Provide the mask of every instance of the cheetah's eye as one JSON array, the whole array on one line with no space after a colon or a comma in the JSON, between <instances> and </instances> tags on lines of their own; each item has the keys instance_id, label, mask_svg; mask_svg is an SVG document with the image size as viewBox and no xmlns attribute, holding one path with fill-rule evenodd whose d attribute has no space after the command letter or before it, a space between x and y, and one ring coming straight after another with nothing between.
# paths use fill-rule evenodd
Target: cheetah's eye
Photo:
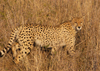
<instances>
[{"instance_id":1,"label":"cheetah's eye","mask_svg":"<svg viewBox=\"0 0 100 71\"><path fill-rule=\"evenodd\" d=\"M75 23L77 23L76 21Z\"/></svg>"},{"instance_id":2,"label":"cheetah's eye","mask_svg":"<svg viewBox=\"0 0 100 71\"><path fill-rule=\"evenodd\" d=\"M79 24L84 24L82 22Z\"/></svg>"},{"instance_id":3,"label":"cheetah's eye","mask_svg":"<svg viewBox=\"0 0 100 71\"><path fill-rule=\"evenodd\" d=\"M75 25L77 25L77 22L75 22Z\"/></svg>"}]
</instances>

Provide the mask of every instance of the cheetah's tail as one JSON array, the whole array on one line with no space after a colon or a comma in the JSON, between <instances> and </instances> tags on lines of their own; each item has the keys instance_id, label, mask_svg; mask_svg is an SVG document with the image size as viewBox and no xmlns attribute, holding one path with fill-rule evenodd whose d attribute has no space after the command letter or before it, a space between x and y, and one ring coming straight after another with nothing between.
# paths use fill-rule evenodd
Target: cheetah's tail
<instances>
[{"instance_id":1,"label":"cheetah's tail","mask_svg":"<svg viewBox=\"0 0 100 71\"><path fill-rule=\"evenodd\" d=\"M0 57L2 57L6 54L4 53L8 53L9 52L11 48L7 47L8 48L4 48L4 49L0 51Z\"/></svg>"},{"instance_id":2,"label":"cheetah's tail","mask_svg":"<svg viewBox=\"0 0 100 71\"><path fill-rule=\"evenodd\" d=\"M0 57L2 57L6 54L4 53L8 53L11 48L12 45L15 40L16 43L17 38L17 34L19 29L21 29L21 27L19 28L15 28L12 32L10 36L10 41L8 43L7 47L0 51Z\"/></svg>"}]
</instances>

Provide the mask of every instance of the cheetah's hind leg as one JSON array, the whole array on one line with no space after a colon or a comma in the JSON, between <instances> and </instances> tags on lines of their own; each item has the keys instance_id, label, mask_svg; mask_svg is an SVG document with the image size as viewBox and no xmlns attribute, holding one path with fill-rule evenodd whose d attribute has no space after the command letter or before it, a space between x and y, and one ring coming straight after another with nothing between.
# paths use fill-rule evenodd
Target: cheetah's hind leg
<instances>
[{"instance_id":1,"label":"cheetah's hind leg","mask_svg":"<svg viewBox=\"0 0 100 71\"><path fill-rule=\"evenodd\" d=\"M25 48L21 49L18 53L17 51L17 54L14 60L15 64L17 64L24 60L24 59L27 55L28 54L30 53L30 49L26 49Z\"/></svg>"},{"instance_id":2,"label":"cheetah's hind leg","mask_svg":"<svg viewBox=\"0 0 100 71\"><path fill-rule=\"evenodd\" d=\"M20 46L18 42L14 42L12 46L12 48L13 60L17 55L18 51L20 51L21 50Z\"/></svg>"}]
</instances>

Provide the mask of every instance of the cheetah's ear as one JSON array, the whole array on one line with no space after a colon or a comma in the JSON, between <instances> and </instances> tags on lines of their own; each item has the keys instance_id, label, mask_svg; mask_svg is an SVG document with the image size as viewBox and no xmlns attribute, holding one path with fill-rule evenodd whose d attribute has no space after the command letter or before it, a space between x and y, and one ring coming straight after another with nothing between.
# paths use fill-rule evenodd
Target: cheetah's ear
<instances>
[{"instance_id":1,"label":"cheetah's ear","mask_svg":"<svg viewBox=\"0 0 100 71\"><path fill-rule=\"evenodd\" d=\"M73 26L74 30L77 24L77 19L75 18L73 18L71 22L72 28Z\"/></svg>"},{"instance_id":2,"label":"cheetah's ear","mask_svg":"<svg viewBox=\"0 0 100 71\"><path fill-rule=\"evenodd\" d=\"M80 25L83 25L85 16L82 16L79 20L83 23Z\"/></svg>"}]
</instances>

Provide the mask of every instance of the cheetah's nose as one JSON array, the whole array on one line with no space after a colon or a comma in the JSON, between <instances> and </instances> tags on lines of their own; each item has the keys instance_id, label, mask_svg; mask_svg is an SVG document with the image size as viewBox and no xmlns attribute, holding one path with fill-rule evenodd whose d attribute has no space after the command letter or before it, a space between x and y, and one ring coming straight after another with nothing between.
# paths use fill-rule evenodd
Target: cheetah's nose
<instances>
[{"instance_id":1,"label":"cheetah's nose","mask_svg":"<svg viewBox=\"0 0 100 71\"><path fill-rule=\"evenodd\" d=\"M77 29L77 30L81 30L82 27L78 26Z\"/></svg>"},{"instance_id":2,"label":"cheetah's nose","mask_svg":"<svg viewBox=\"0 0 100 71\"><path fill-rule=\"evenodd\" d=\"M79 29L81 28L79 27L78 27Z\"/></svg>"}]
</instances>

